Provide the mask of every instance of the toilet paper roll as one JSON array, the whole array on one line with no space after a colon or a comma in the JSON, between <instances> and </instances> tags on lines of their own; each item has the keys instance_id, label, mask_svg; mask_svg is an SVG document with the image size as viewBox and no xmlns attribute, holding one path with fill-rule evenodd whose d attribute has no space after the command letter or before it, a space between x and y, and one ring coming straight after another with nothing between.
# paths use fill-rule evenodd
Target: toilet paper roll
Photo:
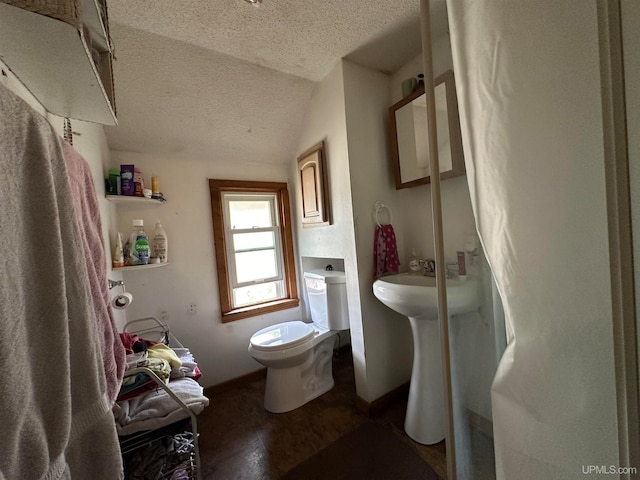
<instances>
[{"instance_id":1,"label":"toilet paper roll","mask_svg":"<svg viewBox=\"0 0 640 480\"><path fill-rule=\"evenodd\" d=\"M127 292L125 292L118 295L112 300L111 304L113 308L118 310L127 308L132 302L133 298L131 294Z\"/></svg>"}]
</instances>

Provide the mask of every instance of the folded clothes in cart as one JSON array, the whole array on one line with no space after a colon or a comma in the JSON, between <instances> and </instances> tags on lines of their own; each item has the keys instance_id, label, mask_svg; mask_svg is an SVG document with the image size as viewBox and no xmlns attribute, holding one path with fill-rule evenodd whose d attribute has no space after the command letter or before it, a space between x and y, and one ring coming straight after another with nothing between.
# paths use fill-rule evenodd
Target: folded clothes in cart
<instances>
[{"instance_id":1,"label":"folded clothes in cart","mask_svg":"<svg viewBox=\"0 0 640 480\"><path fill-rule=\"evenodd\" d=\"M188 417L188 414L162 387L156 389L128 399L119 401L114 405L113 410L118 435L123 436L142 431L156 429ZM203 395L203 387L191 378L186 377L173 380L168 384L171 391L197 416L209 403L209 399Z\"/></svg>"},{"instance_id":2,"label":"folded clothes in cart","mask_svg":"<svg viewBox=\"0 0 640 480\"><path fill-rule=\"evenodd\" d=\"M147 372L140 372L133 375L125 375L117 399L119 401L128 399L158 387L157 383L150 376ZM135 365L132 360L129 368L131 355L127 355L127 371L133 368L143 367L147 368L157 376L160 380L166 384L169 380L171 372L171 366L166 360L159 358L143 358L135 360Z\"/></svg>"},{"instance_id":3,"label":"folded clothes in cart","mask_svg":"<svg viewBox=\"0 0 640 480\"><path fill-rule=\"evenodd\" d=\"M182 348L173 348L173 350L181 361L181 367L177 369L172 369L171 374L171 379L187 377L190 377L196 380L200 379L201 373L193 356L188 348L180 347Z\"/></svg>"}]
</instances>

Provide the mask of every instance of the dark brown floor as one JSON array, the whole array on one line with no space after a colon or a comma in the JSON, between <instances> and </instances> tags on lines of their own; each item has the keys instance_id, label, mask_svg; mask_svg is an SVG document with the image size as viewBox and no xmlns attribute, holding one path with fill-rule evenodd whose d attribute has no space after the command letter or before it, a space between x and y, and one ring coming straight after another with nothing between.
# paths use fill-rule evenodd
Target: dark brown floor
<instances>
[{"instance_id":1,"label":"dark brown floor","mask_svg":"<svg viewBox=\"0 0 640 480\"><path fill-rule=\"evenodd\" d=\"M220 393L206 392L212 403L198 418L202 474L205 480L217 479L277 480L294 467L346 434L354 430L369 420L355 405L355 387L351 354L346 352L334 359L333 368L335 387L324 395L293 411L281 414L273 414L264 410L263 399L265 382L264 378L235 385L231 388ZM392 405L376 416L372 420L390 429L415 450L441 478L446 479L446 462L444 441L432 446L420 445L410 439L404 432L403 427L406 402L401 401Z\"/></svg>"}]
</instances>

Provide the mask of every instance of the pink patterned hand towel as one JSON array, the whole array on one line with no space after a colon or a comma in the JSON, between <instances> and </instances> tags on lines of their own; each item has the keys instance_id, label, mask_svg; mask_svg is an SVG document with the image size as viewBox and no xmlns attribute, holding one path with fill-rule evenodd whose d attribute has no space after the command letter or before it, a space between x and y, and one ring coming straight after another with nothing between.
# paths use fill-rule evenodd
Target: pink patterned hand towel
<instances>
[{"instance_id":1,"label":"pink patterned hand towel","mask_svg":"<svg viewBox=\"0 0 640 480\"><path fill-rule=\"evenodd\" d=\"M392 225L387 224L376 226L374 240L374 280L385 274L392 273L398 273L399 267L399 262L396 239Z\"/></svg>"}]
</instances>

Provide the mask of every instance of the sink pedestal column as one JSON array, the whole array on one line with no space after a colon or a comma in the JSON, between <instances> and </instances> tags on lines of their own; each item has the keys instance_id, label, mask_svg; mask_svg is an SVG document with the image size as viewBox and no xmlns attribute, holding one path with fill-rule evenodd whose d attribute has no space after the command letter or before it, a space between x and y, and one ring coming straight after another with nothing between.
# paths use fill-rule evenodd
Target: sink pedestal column
<instances>
[{"instance_id":1,"label":"sink pedestal column","mask_svg":"<svg viewBox=\"0 0 640 480\"><path fill-rule=\"evenodd\" d=\"M409 395L405 420L405 432L414 440L419 443L429 445L437 443L444 439L446 432L441 353L438 319L419 318L409 317L411 327L413 335L414 355Z\"/></svg>"}]
</instances>

